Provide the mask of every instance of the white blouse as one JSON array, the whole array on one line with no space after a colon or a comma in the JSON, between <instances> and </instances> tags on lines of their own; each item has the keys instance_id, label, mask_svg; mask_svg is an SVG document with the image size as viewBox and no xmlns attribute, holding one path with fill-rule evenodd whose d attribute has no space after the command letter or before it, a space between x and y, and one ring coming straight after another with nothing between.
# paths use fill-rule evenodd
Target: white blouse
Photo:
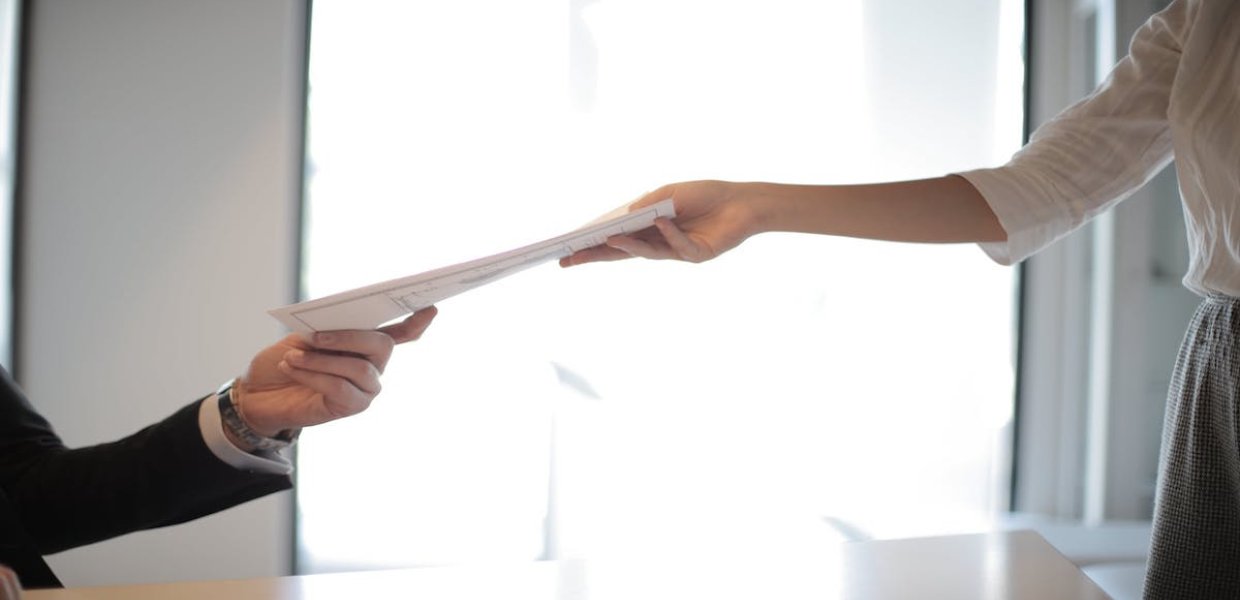
<instances>
[{"instance_id":1,"label":"white blouse","mask_svg":"<svg viewBox=\"0 0 1240 600\"><path fill-rule=\"evenodd\" d=\"M1007 242L981 244L988 255L1004 265L1021 261L1131 194L1174 158L1186 217L1191 260L1183 284L1200 295L1218 294L1240 297L1240 2L1232 0L1175 0L1168 8L1150 18L1133 37L1129 52L1099 88L1038 129L1029 142L1004 167L960 173L985 197L1008 235Z\"/></svg>"}]
</instances>

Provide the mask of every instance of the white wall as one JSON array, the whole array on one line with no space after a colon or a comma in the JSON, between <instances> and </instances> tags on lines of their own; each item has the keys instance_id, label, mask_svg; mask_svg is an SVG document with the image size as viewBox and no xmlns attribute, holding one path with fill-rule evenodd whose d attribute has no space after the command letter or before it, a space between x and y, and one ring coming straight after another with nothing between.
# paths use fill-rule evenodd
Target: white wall
<instances>
[{"instance_id":1,"label":"white wall","mask_svg":"<svg viewBox=\"0 0 1240 600\"><path fill-rule=\"evenodd\" d=\"M282 334L264 310L293 298L300 149L305 2L298 0L42 0L27 3L32 13L24 165L18 368L25 389L71 445L114 439L164 416L241 371L254 351ZM183 526L135 535L54 556L51 563L68 585L276 575L288 570L290 502L287 492Z\"/></svg>"}]
</instances>

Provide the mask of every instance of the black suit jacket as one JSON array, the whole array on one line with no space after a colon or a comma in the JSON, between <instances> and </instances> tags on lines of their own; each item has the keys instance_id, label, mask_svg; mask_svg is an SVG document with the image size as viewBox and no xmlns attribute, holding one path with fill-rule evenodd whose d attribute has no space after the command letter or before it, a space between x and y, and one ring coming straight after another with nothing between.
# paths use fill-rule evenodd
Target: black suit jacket
<instances>
[{"instance_id":1,"label":"black suit jacket","mask_svg":"<svg viewBox=\"0 0 1240 600\"><path fill-rule=\"evenodd\" d=\"M6 371L0 368L0 562L15 568L26 588L60 586L41 556L124 534L188 521L291 486L288 476L244 472L220 461L206 446L198 426L198 402L190 403L168 418L119 441L76 449L67 449L45 419L36 412Z\"/></svg>"}]
</instances>

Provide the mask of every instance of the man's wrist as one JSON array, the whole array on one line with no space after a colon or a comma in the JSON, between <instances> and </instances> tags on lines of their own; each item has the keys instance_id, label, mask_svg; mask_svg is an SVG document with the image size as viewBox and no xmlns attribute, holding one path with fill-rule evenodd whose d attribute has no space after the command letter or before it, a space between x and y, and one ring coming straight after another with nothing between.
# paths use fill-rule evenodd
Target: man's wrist
<instances>
[{"instance_id":1,"label":"man's wrist","mask_svg":"<svg viewBox=\"0 0 1240 600\"><path fill-rule=\"evenodd\" d=\"M292 472L292 464L284 452L274 452L248 451L229 439L221 418L216 394L212 393L199 403L198 419L203 441L212 454L224 463L242 471L257 473L288 474Z\"/></svg>"},{"instance_id":2,"label":"man's wrist","mask_svg":"<svg viewBox=\"0 0 1240 600\"><path fill-rule=\"evenodd\" d=\"M226 439L235 447L245 452L250 453L257 451L257 448L247 442L235 433L234 430L225 423L221 414L221 428Z\"/></svg>"},{"instance_id":3,"label":"man's wrist","mask_svg":"<svg viewBox=\"0 0 1240 600\"><path fill-rule=\"evenodd\" d=\"M231 402L237 413L247 427L254 432L263 437L275 438L284 430L280 427L270 427L266 424L255 422L253 415L247 414L244 409L246 402L245 386L240 378L235 378L221 387L221 391L227 387L231 396Z\"/></svg>"},{"instance_id":4,"label":"man's wrist","mask_svg":"<svg viewBox=\"0 0 1240 600\"><path fill-rule=\"evenodd\" d=\"M301 429L285 429L272 434L254 428L243 414L238 381L234 379L223 385L217 393L216 398L225 435L228 440L247 452L264 451L279 451L289 446L297 439Z\"/></svg>"}]
</instances>

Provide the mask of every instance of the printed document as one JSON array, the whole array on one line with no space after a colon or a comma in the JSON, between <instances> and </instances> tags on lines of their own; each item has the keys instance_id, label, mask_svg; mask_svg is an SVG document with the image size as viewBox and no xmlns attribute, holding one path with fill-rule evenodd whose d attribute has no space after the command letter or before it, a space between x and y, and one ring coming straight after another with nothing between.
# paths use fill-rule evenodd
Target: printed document
<instances>
[{"instance_id":1,"label":"printed document","mask_svg":"<svg viewBox=\"0 0 1240 600\"><path fill-rule=\"evenodd\" d=\"M634 233L651 226L656 218L674 218L673 200L669 199L629 213L626 206L583 227L563 235L502 253L401 278L370 285L308 301L270 310L270 314L294 331L305 333L328 330L353 329L372 329L448 298L543 263L555 260L581 250L602 244L609 236Z\"/></svg>"}]
</instances>

